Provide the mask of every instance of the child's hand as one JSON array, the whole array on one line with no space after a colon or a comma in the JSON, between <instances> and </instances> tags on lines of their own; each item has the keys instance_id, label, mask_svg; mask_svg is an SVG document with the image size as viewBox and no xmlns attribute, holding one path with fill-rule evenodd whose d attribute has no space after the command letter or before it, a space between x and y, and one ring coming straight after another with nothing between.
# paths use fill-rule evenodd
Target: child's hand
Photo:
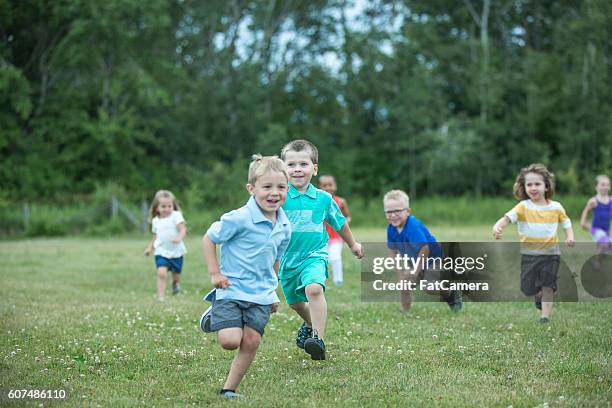
<instances>
[{"instance_id":1,"label":"child's hand","mask_svg":"<svg viewBox=\"0 0 612 408\"><path fill-rule=\"evenodd\" d=\"M582 223L581 226L584 230L588 232L591 229L589 224L585 222L586 223Z\"/></svg>"},{"instance_id":2,"label":"child's hand","mask_svg":"<svg viewBox=\"0 0 612 408\"><path fill-rule=\"evenodd\" d=\"M363 249L360 243L356 242L350 248L351 252L359 259L363 258L364 254Z\"/></svg>"},{"instance_id":3,"label":"child's hand","mask_svg":"<svg viewBox=\"0 0 612 408\"><path fill-rule=\"evenodd\" d=\"M568 247L573 247L575 243L575 242L574 238L567 238L566 241L565 241Z\"/></svg>"},{"instance_id":4,"label":"child's hand","mask_svg":"<svg viewBox=\"0 0 612 408\"><path fill-rule=\"evenodd\" d=\"M149 256L151 252L151 248L149 247L147 247L144 251L144 255L147 256Z\"/></svg>"},{"instance_id":5,"label":"child's hand","mask_svg":"<svg viewBox=\"0 0 612 408\"><path fill-rule=\"evenodd\" d=\"M230 286L230 282L228 278L224 275L220 273L211 276L211 282L214 288L224 289Z\"/></svg>"},{"instance_id":6,"label":"child's hand","mask_svg":"<svg viewBox=\"0 0 612 408\"><path fill-rule=\"evenodd\" d=\"M271 313L276 313L278 311L279 305L280 303L278 302L271 305Z\"/></svg>"},{"instance_id":7,"label":"child's hand","mask_svg":"<svg viewBox=\"0 0 612 408\"><path fill-rule=\"evenodd\" d=\"M174 244L178 244L183 240L179 238L175 238L170 241Z\"/></svg>"},{"instance_id":8,"label":"child's hand","mask_svg":"<svg viewBox=\"0 0 612 408\"><path fill-rule=\"evenodd\" d=\"M495 226L494 224L492 231L493 231L493 235L496 240L500 240L502 237L502 228L496 224Z\"/></svg>"}]
</instances>

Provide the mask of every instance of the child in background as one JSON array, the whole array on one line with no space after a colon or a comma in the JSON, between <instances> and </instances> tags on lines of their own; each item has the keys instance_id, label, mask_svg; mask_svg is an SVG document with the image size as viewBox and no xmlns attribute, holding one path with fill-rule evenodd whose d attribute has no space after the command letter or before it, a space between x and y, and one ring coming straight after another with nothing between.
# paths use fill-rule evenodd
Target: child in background
<instances>
[{"instance_id":1,"label":"child in background","mask_svg":"<svg viewBox=\"0 0 612 408\"><path fill-rule=\"evenodd\" d=\"M172 271L172 295L179 294L180 288L179 282L183 263L183 255L187 252L183 240L186 234L185 221L175 197L169 190L159 190L155 195L150 210L150 214L152 218L152 227L153 237L149 244L144 251L144 256L149 256L153 249L157 271L157 293L159 302L164 302L167 272Z\"/></svg>"},{"instance_id":2,"label":"child in background","mask_svg":"<svg viewBox=\"0 0 612 408\"><path fill-rule=\"evenodd\" d=\"M560 253L557 234L558 225L562 226L566 234L566 244L571 247L574 245L574 236L570 220L561 204L551 200L554 194L554 176L543 164L531 164L521 170L515 181L513 189L514 194L521 202L499 219L493 227L493 235L498 241L502 236L502 229L511 222L518 222L518 231L521 244L521 291L527 296L534 296L536 308L541 310L540 323L549 323L553 305L553 298L557 285L557 274L560 262Z\"/></svg>"},{"instance_id":3,"label":"child in background","mask_svg":"<svg viewBox=\"0 0 612 408\"><path fill-rule=\"evenodd\" d=\"M581 215L581 225L585 230L590 231L593 241L597 244L598 250L598 255L595 260L595 266L598 270L601 263L601 258L603 254L612 250L612 240L610 236L610 225L612 217L612 198L609 194L610 190L610 180L608 176L604 175L600 175L596 177L596 188L597 195L589 199ZM587 221L588 215L591 210L593 211L593 220L590 226Z\"/></svg>"},{"instance_id":4,"label":"child in background","mask_svg":"<svg viewBox=\"0 0 612 408\"><path fill-rule=\"evenodd\" d=\"M332 280L335 285L341 285L343 281L342 255L343 241L339 234L326 222L325 223L326 230L329 238L328 243L328 247L329 261L331 265L332 276ZM345 217L347 223L350 223L351 219L347 201L343 198L335 195L337 187L335 178L330 175L323 175L319 177L319 187L331 195Z\"/></svg>"},{"instance_id":5,"label":"child in background","mask_svg":"<svg viewBox=\"0 0 612 408\"><path fill-rule=\"evenodd\" d=\"M422 222L412 214L408 196L403 190L391 190L384 195L383 200L384 213L388 221L387 232L387 246L390 252L389 256L394 257L399 254L408 256L413 259L420 257L432 259L442 257L442 250L436 239ZM429 269L427 265L418 264L415 270L403 271L398 271L400 280L407 280L416 281L426 278L430 280L439 280L439 276L433 277L435 271ZM462 293L456 289L452 291L432 291L427 293L440 295L452 311L460 311L463 306ZM400 300L402 312L406 313L410 310L411 304L410 290L400 291Z\"/></svg>"},{"instance_id":6,"label":"child in background","mask_svg":"<svg viewBox=\"0 0 612 408\"><path fill-rule=\"evenodd\" d=\"M330 194L314 187L309 181L317 174L318 164L318 151L313 144L305 140L295 140L284 146L281 153L281 157L287 166L290 184L286 202L283 208L291 222L292 232L290 244L281 260L279 278L284 295L288 304L304 321L297 334L296 345L306 351L313 360L325 360L325 345L324 340L327 315L327 304L324 294L328 265L327 242L328 238L324 225L325 220L336 230L349 246L353 254L358 258L363 258L362 245L355 241L345 218Z\"/></svg>"},{"instance_id":7,"label":"child in background","mask_svg":"<svg viewBox=\"0 0 612 408\"><path fill-rule=\"evenodd\" d=\"M204 331L218 331L218 342L225 350L239 349L233 361L227 379L219 394L227 398L240 397L236 390L254 358L270 316L277 311L279 301L276 291L278 284L278 263L289 243L291 235L291 225L281 207L285 201L288 188L288 177L284 163L277 156L265 157L255 154L249 168L247 189L251 197L243 207L225 214L209 228L203 238L203 247L212 285L216 288L212 307L209 314L201 316L200 325ZM221 263L217 262L216 245L221 245Z\"/></svg>"}]
</instances>

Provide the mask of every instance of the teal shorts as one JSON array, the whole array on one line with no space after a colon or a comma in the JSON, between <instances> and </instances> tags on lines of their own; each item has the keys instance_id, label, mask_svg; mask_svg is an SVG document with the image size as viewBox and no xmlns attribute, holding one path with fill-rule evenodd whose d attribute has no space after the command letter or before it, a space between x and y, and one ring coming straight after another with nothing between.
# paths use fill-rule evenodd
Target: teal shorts
<instances>
[{"instance_id":1,"label":"teal shorts","mask_svg":"<svg viewBox=\"0 0 612 408\"><path fill-rule=\"evenodd\" d=\"M299 272L291 271L293 274L289 273L290 277L280 279L281 287L286 300L287 304L293 304L301 302L308 302L305 292L306 286L313 283L320 284L325 291L326 287L325 282L328 276L328 263L326 259L317 258L304 262L299 268Z\"/></svg>"}]
</instances>

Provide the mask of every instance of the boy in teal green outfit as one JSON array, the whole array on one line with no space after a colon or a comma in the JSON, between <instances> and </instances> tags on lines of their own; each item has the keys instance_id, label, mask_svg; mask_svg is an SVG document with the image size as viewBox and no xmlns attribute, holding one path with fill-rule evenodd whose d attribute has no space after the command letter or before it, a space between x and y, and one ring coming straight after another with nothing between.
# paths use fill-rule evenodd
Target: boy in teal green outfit
<instances>
[{"instance_id":1,"label":"boy in teal green outfit","mask_svg":"<svg viewBox=\"0 0 612 408\"><path fill-rule=\"evenodd\" d=\"M327 245L328 236L326 232L324 221L337 231L350 248L352 253L359 259L363 257L362 245L355 241L345 218L330 194L313 186L310 182L312 177L316 175L318 170L318 150L313 144L305 140L295 140L284 146L281 153L281 157L287 166L290 184L286 201L283 208L292 226L291 241L281 260L279 278L284 295L288 304L304 321L297 334L296 343L298 347L304 348L313 360L325 360L325 349L324 338L327 315L327 306L324 294L328 260Z\"/></svg>"}]
</instances>

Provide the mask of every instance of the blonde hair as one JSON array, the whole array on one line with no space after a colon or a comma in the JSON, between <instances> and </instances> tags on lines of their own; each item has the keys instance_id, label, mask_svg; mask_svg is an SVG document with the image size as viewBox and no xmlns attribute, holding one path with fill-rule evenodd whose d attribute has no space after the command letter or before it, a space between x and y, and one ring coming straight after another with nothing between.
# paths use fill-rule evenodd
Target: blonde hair
<instances>
[{"instance_id":1,"label":"blonde hair","mask_svg":"<svg viewBox=\"0 0 612 408\"><path fill-rule=\"evenodd\" d=\"M157 208L159 204L160 198L164 198L171 199L173 206L173 210L178 211L182 211L173 193L167 190L160 190L156 192L149 211L151 219L159 215Z\"/></svg>"},{"instance_id":2,"label":"blonde hair","mask_svg":"<svg viewBox=\"0 0 612 408\"><path fill-rule=\"evenodd\" d=\"M292 141L287 144L282 148L281 153L281 157L284 161L285 156L288 151L292 151L299 152L303 151L308 150L310 155L310 158L313 164L318 164L318 151L316 147L310 142L306 140L302 139L298 139L293 141Z\"/></svg>"},{"instance_id":3,"label":"blonde hair","mask_svg":"<svg viewBox=\"0 0 612 408\"><path fill-rule=\"evenodd\" d=\"M520 200L530 199L525 190L525 178L526 174L531 173L539 174L543 177L545 185L545 197L547 200L553 197L555 190L554 174L547 169L542 163L535 163L521 169L515 181L513 188L513 193L516 198Z\"/></svg>"},{"instance_id":4,"label":"blonde hair","mask_svg":"<svg viewBox=\"0 0 612 408\"><path fill-rule=\"evenodd\" d=\"M595 179L596 179L596 185L603 179L608 180L606 181L610 182L610 178L607 175L603 174L599 174L601 175L597 175Z\"/></svg>"},{"instance_id":5,"label":"blonde hair","mask_svg":"<svg viewBox=\"0 0 612 408\"><path fill-rule=\"evenodd\" d=\"M403 201L405 204L406 208L409 208L409 196L402 190L397 189L395 190L391 190L384 195L383 199L383 203L389 200L394 200Z\"/></svg>"},{"instance_id":6,"label":"blonde hair","mask_svg":"<svg viewBox=\"0 0 612 408\"><path fill-rule=\"evenodd\" d=\"M248 177L248 183L255 186L257 179L268 172L275 171L283 174L287 179L289 179L285 163L275 155L273 156L263 156L259 154L252 155L252 160L249 166Z\"/></svg>"}]
</instances>

